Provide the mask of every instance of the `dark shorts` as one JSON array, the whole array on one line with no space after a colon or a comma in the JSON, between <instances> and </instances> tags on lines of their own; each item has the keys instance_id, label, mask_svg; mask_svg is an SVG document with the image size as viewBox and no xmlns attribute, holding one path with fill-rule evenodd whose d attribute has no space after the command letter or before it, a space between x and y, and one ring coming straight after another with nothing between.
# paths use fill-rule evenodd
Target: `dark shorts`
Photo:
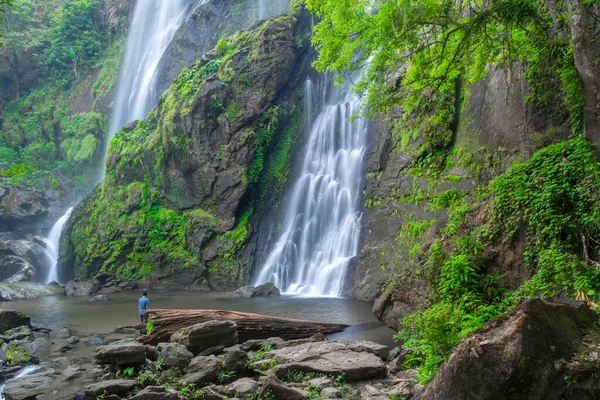
<instances>
[{"instance_id":1,"label":"dark shorts","mask_svg":"<svg viewBox=\"0 0 600 400\"><path fill-rule=\"evenodd\" d=\"M148 314L146 313L144 314L140 314L140 322L143 323L147 323L148 319Z\"/></svg>"}]
</instances>

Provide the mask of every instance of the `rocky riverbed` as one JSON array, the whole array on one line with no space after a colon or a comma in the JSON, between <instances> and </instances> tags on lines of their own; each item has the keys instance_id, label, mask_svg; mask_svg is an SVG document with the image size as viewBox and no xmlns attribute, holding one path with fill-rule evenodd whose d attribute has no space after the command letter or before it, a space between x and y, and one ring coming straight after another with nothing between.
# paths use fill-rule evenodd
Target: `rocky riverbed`
<instances>
[{"instance_id":1,"label":"rocky riverbed","mask_svg":"<svg viewBox=\"0 0 600 400\"><path fill-rule=\"evenodd\" d=\"M141 332L121 328L104 337L78 338L67 328L51 330L32 322L23 313L0 311L0 329L3 333L0 357L4 362L0 375L9 377L28 365L39 365L30 374L7 380L4 393L7 400L41 399L119 399L152 400L201 399L317 399L332 398L377 400L394 399L555 399L598 399L600 386L596 377L600 370L600 337L597 314L584 303L569 300L557 301L533 299L523 303L513 311L469 335L456 345L452 354L429 384L423 387L417 380L417 371L403 368L408 351L365 340L334 341L318 335L309 338L287 341L277 338L240 342L234 321L210 321L190 326L175 334L168 341L154 345L144 345L136 340Z\"/></svg>"}]
</instances>

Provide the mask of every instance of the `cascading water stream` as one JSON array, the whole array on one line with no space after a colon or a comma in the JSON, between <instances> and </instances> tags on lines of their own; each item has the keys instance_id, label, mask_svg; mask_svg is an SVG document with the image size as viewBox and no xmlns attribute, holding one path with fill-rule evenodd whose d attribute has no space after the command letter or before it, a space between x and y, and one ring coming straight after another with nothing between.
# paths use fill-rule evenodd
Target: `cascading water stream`
<instances>
[{"instance_id":1,"label":"cascading water stream","mask_svg":"<svg viewBox=\"0 0 600 400\"><path fill-rule=\"evenodd\" d=\"M26 366L19 370L12 379L16 379L30 374L41 368L41 367L36 365L32 365L30 366ZM5 396L3 394L5 386L5 382L1 383L0 384L0 400L5 400Z\"/></svg>"},{"instance_id":2,"label":"cascading water stream","mask_svg":"<svg viewBox=\"0 0 600 400\"><path fill-rule=\"evenodd\" d=\"M315 296L340 296L348 267L353 257L357 254L360 231L361 214L359 208L363 161L365 152L367 122L359 117L350 122L350 118L360 108L360 100L346 88L332 87L329 79L322 84L314 86L310 80L306 83L305 96L309 136L297 181L294 185L285 212L281 235L273 247L257 277L255 284L271 282L285 293L301 294ZM313 94L316 90L319 114L313 117Z\"/></svg>"},{"instance_id":3,"label":"cascading water stream","mask_svg":"<svg viewBox=\"0 0 600 400\"><path fill-rule=\"evenodd\" d=\"M73 209L71 206L67 211L52 227L46 239L44 239L46 244L46 253L51 264L50 270L47 278L46 283L59 282L57 266L58 262L58 256L60 245L61 234L65 224L71 215Z\"/></svg>"},{"instance_id":4,"label":"cascading water stream","mask_svg":"<svg viewBox=\"0 0 600 400\"><path fill-rule=\"evenodd\" d=\"M189 0L137 0L127 42L126 50L117 84L110 125L104 151L105 156L110 141L121 127L132 121L145 118L150 110L156 106L158 98L155 87L155 78L160 59L183 21ZM58 281L57 270L61 230L69 218L72 208L55 223L46 240L48 255L51 267L47 282ZM103 180L105 167L103 161L98 177L98 181Z\"/></svg>"},{"instance_id":5,"label":"cascading water stream","mask_svg":"<svg viewBox=\"0 0 600 400\"><path fill-rule=\"evenodd\" d=\"M157 68L164 53L184 19L189 0L137 0L124 57L119 75L107 140L107 145L117 132L126 124L132 121L145 118L151 109L156 106L159 94L156 89L156 82ZM102 165L101 180L104 176L104 165Z\"/></svg>"}]
</instances>

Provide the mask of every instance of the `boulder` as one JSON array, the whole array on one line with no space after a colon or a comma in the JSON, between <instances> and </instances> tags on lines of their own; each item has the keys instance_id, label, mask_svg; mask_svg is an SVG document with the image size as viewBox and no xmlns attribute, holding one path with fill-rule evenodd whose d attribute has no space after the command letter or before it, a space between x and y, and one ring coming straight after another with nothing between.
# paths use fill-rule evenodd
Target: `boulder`
<instances>
[{"instance_id":1,"label":"boulder","mask_svg":"<svg viewBox=\"0 0 600 400\"><path fill-rule=\"evenodd\" d=\"M233 372L237 375L243 374L247 369L247 365L250 359L247 353L243 351L239 350L233 350L225 355L225 358L222 363L225 370Z\"/></svg>"},{"instance_id":2,"label":"boulder","mask_svg":"<svg viewBox=\"0 0 600 400\"><path fill-rule=\"evenodd\" d=\"M115 281L116 277L114 274L106 273L100 273L95 276L96 280L103 286L111 282Z\"/></svg>"},{"instance_id":3,"label":"boulder","mask_svg":"<svg viewBox=\"0 0 600 400\"><path fill-rule=\"evenodd\" d=\"M216 380L218 375L222 368L220 360L213 356L197 356L189 363L188 370L189 374L183 377L182 380L187 384L191 383L196 384L206 382L211 382Z\"/></svg>"},{"instance_id":4,"label":"boulder","mask_svg":"<svg viewBox=\"0 0 600 400\"><path fill-rule=\"evenodd\" d=\"M93 294L97 292L101 289L101 285L97 282L93 281L69 281L65 286L65 292L66 296L74 297L83 296L88 296Z\"/></svg>"},{"instance_id":5,"label":"boulder","mask_svg":"<svg viewBox=\"0 0 600 400\"><path fill-rule=\"evenodd\" d=\"M131 390L135 387L135 381L132 380L118 379L103 381L90 385L86 387L86 397L92 396L115 395L121 396L125 394Z\"/></svg>"},{"instance_id":6,"label":"boulder","mask_svg":"<svg viewBox=\"0 0 600 400\"><path fill-rule=\"evenodd\" d=\"M101 294L102 295L97 295L92 297L87 301L91 302L100 302L109 301L110 299L107 295Z\"/></svg>"},{"instance_id":7,"label":"boulder","mask_svg":"<svg viewBox=\"0 0 600 400\"><path fill-rule=\"evenodd\" d=\"M159 353L158 349L154 347L149 345L145 345L146 349L146 358L151 361L157 361L159 358Z\"/></svg>"},{"instance_id":8,"label":"boulder","mask_svg":"<svg viewBox=\"0 0 600 400\"><path fill-rule=\"evenodd\" d=\"M103 337L93 337L87 341L87 344L93 346L101 346L109 344L109 341Z\"/></svg>"},{"instance_id":9,"label":"boulder","mask_svg":"<svg viewBox=\"0 0 600 400\"><path fill-rule=\"evenodd\" d=\"M392 397L408 399L408 398L412 397L413 393L413 387L416 382L407 381L403 381L390 388L386 393L387 396Z\"/></svg>"},{"instance_id":10,"label":"boulder","mask_svg":"<svg viewBox=\"0 0 600 400\"><path fill-rule=\"evenodd\" d=\"M262 339L257 339L249 340L245 342L240 345L241 350L246 351L255 351L259 350L265 346L275 347L279 344L284 342L283 338L275 337L274 338Z\"/></svg>"},{"instance_id":11,"label":"boulder","mask_svg":"<svg viewBox=\"0 0 600 400\"><path fill-rule=\"evenodd\" d=\"M13 300L20 299L30 299L48 296L64 295L65 293L63 287L49 284L44 284L32 282L0 282L0 292L5 299L9 298Z\"/></svg>"},{"instance_id":12,"label":"boulder","mask_svg":"<svg viewBox=\"0 0 600 400\"><path fill-rule=\"evenodd\" d=\"M159 359L162 360L167 367L173 367L178 368L182 370L190 364L190 362L194 356L191 352L189 352L185 346L180 344L174 343L162 343L158 345L159 355Z\"/></svg>"},{"instance_id":13,"label":"boulder","mask_svg":"<svg viewBox=\"0 0 600 400\"><path fill-rule=\"evenodd\" d=\"M45 394L50 391L51 386L53 383L53 379L49 376L38 374L34 375L29 375L13 379L9 379L6 383L4 390L4 395L7 400L22 400L36 398L36 396Z\"/></svg>"},{"instance_id":14,"label":"boulder","mask_svg":"<svg viewBox=\"0 0 600 400\"><path fill-rule=\"evenodd\" d=\"M129 398L129 400L180 400L181 398L177 391L160 386L148 386L139 392L134 396Z\"/></svg>"},{"instance_id":15,"label":"boulder","mask_svg":"<svg viewBox=\"0 0 600 400\"><path fill-rule=\"evenodd\" d=\"M132 339L124 339L108 345L106 346L101 346L96 349L96 362L99 364L115 364L120 366L127 365L140 365L145 363L146 357L146 347L140 343Z\"/></svg>"},{"instance_id":16,"label":"boulder","mask_svg":"<svg viewBox=\"0 0 600 400\"><path fill-rule=\"evenodd\" d=\"M532 299L524 302L509 313L494 320L468 335L455 345L451 354L428 385L414 397L419 400L443 399L448 400L464 400L469 399L488 400L505 398L535 400L569 398L591 399L600 397L600 386L591 387L586 395L569 393L573 390L572 381L580 385L598 370L598 362L587 365L580 360L575 360L576 367L568 367L574 353L579 357L589 352L597 352L600 348L597 343L592 350L582 343L584 336L593 330L598 317L585 303L571 300L555 301L540 299ZM597 353L593 358L598 359Z\"/></svg>"},{"instance_id":17,"label":"boulder","mask_svg":"<svg viewBox=\"0 0 600 400\"><path fill-rule=\"evenodd\" d=\"M330 387L329 388L325 388L321 390L320 395L321 398L327 399L338 398L343 398L343 394L338 388Z\"/></svg>"},{"instance_id":18,"label":"boulder","mask_svg":"<svg viewBox=\"0 0 600 400\"><path fill-rule=\"evenodd\" d=\"M343 374L347 380L359 380L376 378L386 376L387 368L378 354L387 354L387 352L376 344L371 342L361 341L344 343L332 342L314 342L275 350L265 353L265 358L276 360L278 365L275 370L277 376L282 377L293 371L299 371L319 373L330 375L336 375Z\"/></svg>"},{"instance_id":19,"label":"boulder","mask_svg":"<svg viewBox=\"0 0 600 400\"><path fill-rule=\"evenodd\" d=\"M285 341L278 343L273 347L279 349L287 347L292 347L304 344L318 342L322 342L326 340L325 334L318 333L308 338Z\"/></svg>"},{"instance_id":20,"label":"boulder","mask_svg":"<svg viewBox=\"0 0 600 400\"><path fill-rule=\"evenodd\" d=\"M300 400L305 398L305 392L296 388L290 387L276 377L271 375L267 379L265 383L258 393L258 399L271 399L273 398L279 400Z\"/></svg>"},{"instance_id":21,"label":"boulder","mask_svg":"<svg viewBox=\"0 0 600 400\"><path fill-rule=\"evenodd\" d=\"M201 351L217 345L230 346L238 343L237 325L232 321L219 321L213 320L187 327L182 329L171 336L171 342L181 344L187 347L192 353L197 354Z\"/></svg>"},{"instance_id":22,"label":"boulder","mask_svg":"<svg viewBox=\"0 0 600 400\"><path fill-rule=\"evenodd\" d=\"M5 332L0 338L6 342L10 342L16 340L23 340L28 338L32 338L33 334L32 329L28 326L21 326L16 328L11 329Z\"/></svg>"},{"instance_id":23,"label":"boulder","mask_svg":"<svg viewBox=\"0 0 600 400\"><path fill-rule=\"evenodd\" d=\"M57 337L61 339L66 339L72 336L72 332L68 327L64 327L60 329L57 334Z\"/></svg>"},{"instance_id":24,"label":"boulder","mask_svg":"<svg viewBox=\"0 0 600 400\"><path fill-rule=\"evenodd\" d=\"M33 266L25 259L17 256L7 256L0 259L0 270L7 271L5 272L11 271L11 275L6 277L3 281L10 282L29 282L35 279L35 270Z\"/></svg>"},{"instance_id":25,"label":"boulder","mask_svg":"<svg viewBox=\"0 0 600 400\"><path fill-rule=\"evenodd\" d=\"M257 382L250 378L241 378L228 385L225 389L230 397L235 397L244 398L249 397L255 394L261 386Z\"/></svg>"},{"instance_id":26,"label":"boulder","mask_svg":"<svg viewBox=\"0 0 600 400\"><path fill-rule=\"evenodd\" d=\"M4 333L14 328L25 326L30 326L30 318L24 314L16 311L13 311L0 309L0 333Z\"/></svg>"},{"instance_id":27,"label":"boulder","mask_svg":"<svg viewBox=\"0 0 600 400\"><path fill-rule=\"evenodd\" d=\"M52 329L45 325L39 323L31 322L31 329L35 332L37 332L47 334L49 335L51 333Z\"/></svg>"},{"instance_id":28,"label":"boulder","mask_svg":"<svg viewBox=\"0 0 600 400\"><path fill-rule=\"evenodd\" d=\"M269 282L262 285L256 287L250 286L244 286L238 289L232 293L230 297L235 298L240 298L263 297L277 297L281 296L280 290L271 283Z\"/></svg>"}]
</instances>

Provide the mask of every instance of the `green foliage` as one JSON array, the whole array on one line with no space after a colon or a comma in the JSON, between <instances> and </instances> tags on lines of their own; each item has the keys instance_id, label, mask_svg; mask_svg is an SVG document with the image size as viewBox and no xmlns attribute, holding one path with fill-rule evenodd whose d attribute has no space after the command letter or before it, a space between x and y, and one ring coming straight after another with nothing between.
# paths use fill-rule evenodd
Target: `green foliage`
<instances>
[{"instance_id":1,"label":"green foliage","mask_svg":"<svg viewBox=\"0 0 600 400\"><path fill-rule=\"evenodd\" d=\"M529 159L515 165L494 179L475 203L472 198L453 202L450 206L449 221L437 240L429 246L427 253L420 261L421 269L433 288L430 307L412 314L401 321L403 329L396 337L411 352L407 359L407 367L418 368L420 381L426 382L433 376L456 342L475 329L514 306L520 298L553 295L558 291L565 291L569 296L598 301L600 290L600 269L596 268L600 253L600 249L595 239L600 233L600 167L590 143L584 139L576 138L549 146L537 152ZM487 273L483 251L492 244L526 239L523 257L533 276L519 288L507 288L502 276L494 276ZM483 224L474 222L474 214L487 213L487 221Z\"/></svg>"},{"instance_id":2,"label":"green foliage","mask_svg":"<svg viewBox=\"0 0 600 400\"><path fill-rule=\"evenodd\" d=\"M6 348L6 361L12 366L21 366L29 363L31 359L31 355L26 351L19 347L12 345L8 345Z\"/></svg>"},{"instance_id":3,"label":"green foliage","mask_svg":"<svg viewBox=\"0 0 600 400\"><path fill-rule=\"evenodd\" d=\"M231 371L226 370L222 370L218 372L217 379L220 384L229 380L235 376L235 373Z\"/></svg>"},{"instance_id":4,"label":"green foliage","mask_svg":"<svg viewBox=\"0 0 600 400\"><path fill-rule=\"evenodd\" d=\"M314 64L319 71L331 70L337 72L340 79L345 72L363 70L362 78L357 84L358 93L365 94L370 113L385 110L396 104L402 104L407 115L426 110L430 104L455 94L455 85L458 79L472 83L486 76L490 67L504 67L518 60L530 66L528 77L534 88L531 96L539 96L538 102L545 103L553 88L560 87L554 94L560 94L558 103L566 104L574 128L579 124L581 86L575 73L567 16L566 3L549 3L530 0L495 0L483 3L475 1L404 0L379 2L375 5L367 0L341 2L333 0L306 0L307 6L320 20L313 29L313 43L320 54ZM407 66L401 75L395 74L400 66ZM442 145L448 135L442 135Z\"/></svg>"},{"instance_id":5,"label":"green foliage","mask_svg":"<svg viewBox=\"0 0 600 400\"><path fill-rule=\"evenodd\" d=\"M149 335L152 333L154 327L153 322L151 318L149 318L147 323L146 326L146 334Z\"/></svg>"},{"instance_id":6,"label":"green foliage","mask_svg":"<svg viewBox=\"0 0 600 400\"><path fill-rule=\"evenodd\" d=\"M19 163L21 164L16 164L9 167L8 169L4 170L0 170L0 178L10 178L22 176L30 172L36 170L31 167L27 167L24 163Z\"/></svg>"},{"instance_id":7,"label":"green foliage","mask_svg":"<svg viewBox=\"0 0 600 400\"><path fill-rule=\"evenodd\" d=\"M72 78L79 78L81 68L87 65L92 65L103 49L103 37L107 28L103 20L99 15L102 4L100 0L75 0L63 4L58 10L51 24L51 39L48 47L44 53L45 58L44 63L55 77L67 81Z\"/></svg>"}]
</instances>

